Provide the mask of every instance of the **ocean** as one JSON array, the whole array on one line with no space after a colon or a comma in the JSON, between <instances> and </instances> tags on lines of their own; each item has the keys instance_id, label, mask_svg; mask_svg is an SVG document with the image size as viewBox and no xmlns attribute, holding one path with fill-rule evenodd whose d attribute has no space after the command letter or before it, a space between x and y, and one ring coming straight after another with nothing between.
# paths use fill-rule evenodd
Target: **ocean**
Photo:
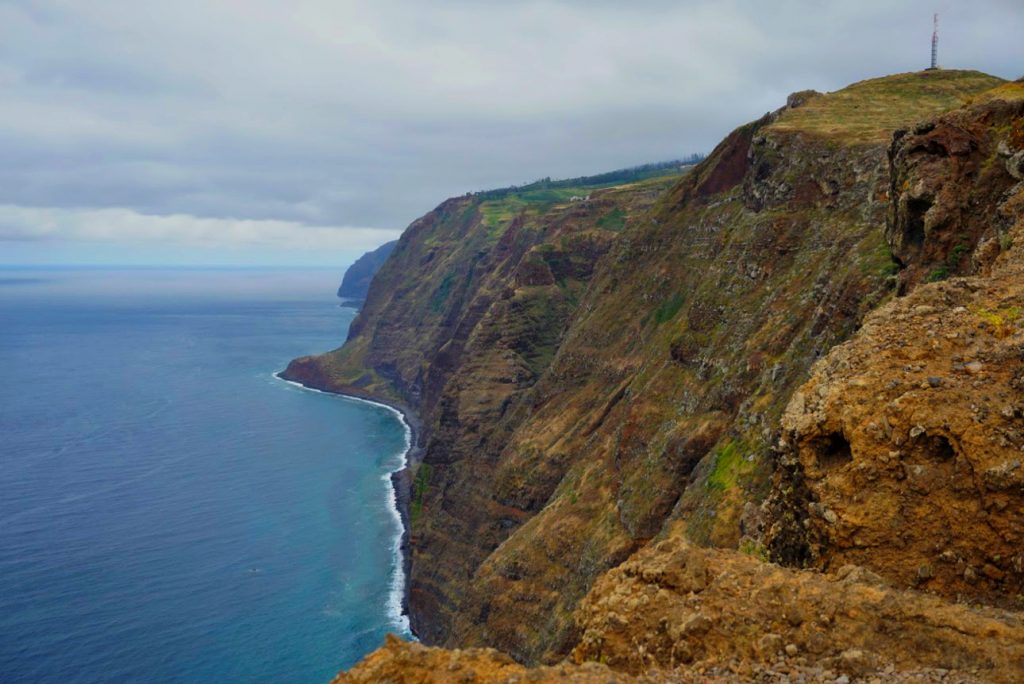
<instances>
[{"instance_id":1,"label":"ocean","mask_svg":"<svg viewBox=\"0 0 1024 684\"><path fill-rule=\"evenodd\" d=\"M8 269L0 270L0 626L0 682L24 682L305 682L322 684L380 644L386 632L409 634L400 610L401 567L396 558L397 520L387 474L403 464L408 431L398 415L385 407L297 388L273 376L293 357L338 347L355 313L334 297L339 273L324 271L176 269Z\"/></svg>"}]
</instances>

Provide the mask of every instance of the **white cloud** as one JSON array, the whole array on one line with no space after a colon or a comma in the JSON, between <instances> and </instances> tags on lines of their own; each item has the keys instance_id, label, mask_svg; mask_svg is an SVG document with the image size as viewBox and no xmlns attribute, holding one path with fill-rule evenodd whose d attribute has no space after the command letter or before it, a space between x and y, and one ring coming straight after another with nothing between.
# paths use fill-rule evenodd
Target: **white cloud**
<instances>
[{"instance_id":1,"label":"white cloud","mask_svg":"<svg viewBox=\"0 0 1024 684\"><path fill-rule=\"evenodd\" d=\"M975 68L1016 79L1024 69L1024 17L1019 0L906 0L819 0L636 0L525 0L521 2L357 0L178 0L174 2L106 0L5 0L0 12L0 204L84 209L125 208L146 216L186 215L328 226L351 225L398 229L451 195L549 176L573 176L709 150L732 128L781 105L789 92L806 88L832 90L864 78L926 66L933 9L943 14L940 60L947 67Z\"/></svg>"},{"instance_id":2,"label":"white cloud","mask_svg":"<svg viewBox=\"0 0 1024 684\"><path fill-rule=\"evenodd\" d=\"M185 214L149 215L123 208L87 209L45 208L0 205L0 241L43 241L112 242L127 245L167 245L213 249L252 248L278 248L288 250L368 250L397 237L400 231L344 226L309 226L290 221L211 218L203 218Z\"/></svg>"}]
</instances>

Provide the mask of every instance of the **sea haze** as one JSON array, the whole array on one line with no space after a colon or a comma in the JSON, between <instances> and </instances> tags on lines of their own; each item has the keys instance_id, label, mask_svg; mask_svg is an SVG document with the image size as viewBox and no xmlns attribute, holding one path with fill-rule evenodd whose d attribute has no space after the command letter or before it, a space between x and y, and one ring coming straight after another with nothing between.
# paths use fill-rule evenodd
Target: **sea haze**
<instances>
[{"instance_id":1,"label":"sea haze","mask_svg":"<svg viewBox=\"0 0 1024 684\"><path fill-rule=\"evenodd\" d=\"M303 390L272 377L293 357L338 346L355 312L338 306L336 271L0 269L0 554L0 679L4 682L323 682L380 644L384 634L404 628L388 606L396 566L394 548L397 524L390 506L387 473L402 463L406 432L398 416L382 407Z\"/></svg>"}]
</instances>

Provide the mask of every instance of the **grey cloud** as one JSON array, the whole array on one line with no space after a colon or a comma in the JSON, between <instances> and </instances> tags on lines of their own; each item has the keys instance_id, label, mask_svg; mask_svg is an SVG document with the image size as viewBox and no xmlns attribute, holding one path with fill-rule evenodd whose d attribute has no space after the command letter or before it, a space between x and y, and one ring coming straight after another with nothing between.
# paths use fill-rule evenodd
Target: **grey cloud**
<instances>
[{"instance_id":1,"label":"grey cloud","mask_svg":"<svg viewBox=\"0 0 1024 684\"><path fill-rule=\"evenodd\" d=\"M288 225L402 227L449 195L547 176L572 176L708 150L730 129L780 105L788 92L809 87L830 91L856 80L925 66L934 1L710 2L417 2L259 1L238 3L185 0L172 3L95 1L87 3L16 2L0 5L0 83L6 105L0 109L0 204L87 212L117 207L144 215L283 222ZM1024 8L1014 0L985 0L969 4L942 0L942 63L1016 78L1024 73Z\"/></svg>"}]
</instances>

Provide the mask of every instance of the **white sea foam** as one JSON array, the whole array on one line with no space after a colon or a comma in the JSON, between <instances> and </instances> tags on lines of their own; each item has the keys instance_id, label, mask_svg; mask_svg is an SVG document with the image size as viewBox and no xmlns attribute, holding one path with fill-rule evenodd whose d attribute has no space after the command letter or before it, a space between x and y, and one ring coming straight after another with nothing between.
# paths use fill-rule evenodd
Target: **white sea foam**
<instances>
[{"instance_id":1,"label":"white sea foam","mask_svg":"<svg viewBox=\"0 0 1024 684\"><path fill-rule=\"evenodd\" d=\"M412 429L403 413L391 406L370 400L343 394L327 392L306 386L300 383L283 378L277 373L273 373L274 378L304 390L364 403L384 408L398 417L404 429L404 448L396 456L400 461L397 466L381 477L386 486L388 506L396 531L393 543L393 566L391 574L391 585L386 605L388 617L397 631L411 637L411 628L408 615L403 611L403 602L406 581L404 569L404 555L402 549L402 543L404 535L404 528L397 502L397 493L391 475L404 469L408 463L408 454L412 446Z\"/></svg>"}]
</instances>

